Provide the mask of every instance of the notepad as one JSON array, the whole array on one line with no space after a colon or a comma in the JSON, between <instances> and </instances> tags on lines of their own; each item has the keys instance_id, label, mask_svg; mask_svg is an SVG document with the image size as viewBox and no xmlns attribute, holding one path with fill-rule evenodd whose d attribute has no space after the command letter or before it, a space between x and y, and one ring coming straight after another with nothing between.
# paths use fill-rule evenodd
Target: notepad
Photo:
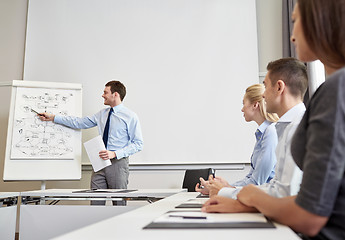
<instances>
[{"instance_id":1,"label":"notepad","mask_svg":"<svg viewBox=\"0 0 345 240\"><path fill-rule=\"evenodd\" d=\"M275 228L272 222L263 215L259 213L258 214L248 213L206 213L199 211L170 211L161 216L148 225L143 228L146 229L178 229L211 228Z\"/></svg>"},{"instance_id":2,"label":"notepad","mask_svg":"<svg viewBox=\"0 0 345 240\"><path fill-rule=\"evenodd\" d=\"M264 223L268 220L261 214L238 213L207 213L199 211L200 212L192 211L176 211L174 212L168 212L162 216L152 222L198 222L209 223L220 222L224 223L225 222L243 222L241 223L250 222L259 222Z\"/></svg>"},{"instance_id":3,"label":"notepad","mask_svg":"<svg viewBox=\"0 0 345 240\"><path fill-rule=\"evenodd\" d=\"M99 157L99 152L102 150L106 149L102 139L100 135L99 135L84 143L84 146L87 153L90 161L95 172L99 171L106 167L111 165L111 161L109 159L105 160Z\"/></svg>"},{"instance_id":4,"label":"notepad","mask_svg":"<svg viewBox=\"0 0 345 240\"><path fill-rule=\"evenodd\" d=\"M189 201L184 202L184 204L203 204L209 200L208 198L195 198L191 199L187 200Z\"/></svg>"},{"instance_id":5,"label":"notepad","mask_svg":"<svg viewBox=\"0 0 345 240\"><path fill-rule=\"evenodd\" d=\"M177 211L175 212L169 212L160 217L153 221L154 222L158 223L167 222L173 223L176 222L198 222L207 220L207 217L205 213L201 212L189 212L183 211L179 212Z\"/></svg>"}]
</instances>

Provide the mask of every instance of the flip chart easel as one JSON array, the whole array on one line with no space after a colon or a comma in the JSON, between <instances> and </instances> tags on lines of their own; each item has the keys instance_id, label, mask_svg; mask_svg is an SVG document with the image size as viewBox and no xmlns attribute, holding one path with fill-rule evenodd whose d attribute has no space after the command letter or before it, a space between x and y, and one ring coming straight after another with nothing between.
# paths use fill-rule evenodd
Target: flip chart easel
<instances>
[{"instance_id":1,"label":"flip chart easel","mask_svg":"<svg viewBox=\"0 0 345 240\"><path fill-rule=\"evenodd\" d=\"M12 181L33 180L42 181L41 185L41 189L45 189L45 182L48 180L77 180L81 178L81 131L69 128L50 122L42 122L35 113L30 110L33 109L38 112L50 112L54 114L81 116L82 92L81 84L14 80L11 86L11 98L10 109L8 119L8 125L3 179L6 181Z\"/></svg>"}]
</instances>

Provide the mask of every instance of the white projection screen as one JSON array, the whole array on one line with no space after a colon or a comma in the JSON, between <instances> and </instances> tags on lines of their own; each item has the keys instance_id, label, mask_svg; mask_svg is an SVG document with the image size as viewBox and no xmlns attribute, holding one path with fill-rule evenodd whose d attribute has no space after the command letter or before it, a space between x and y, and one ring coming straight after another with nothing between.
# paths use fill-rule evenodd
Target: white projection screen
<instances>
[{"instance_id":1,"label":"white projection screen","mask_svg":"<svg viewBox=\"0 0 345 240\"><path fill-rule=\"evenodd\" d=\"M27 33L24 69L24 80L81 83L83 87L83 99L82 110L83 116L91 115L104 108L102 96L105 83L113 79L119 80L127 86L127 94L123 103L139 115L144 139L144 150L130 157L130 164L181 164L248 163L255 143L254 131L257 126L253 123L246 123L241 112L243 95L248 86L258 82L258 60L256 11L255 0L30 0L28 8ZM97 129L82 131L84 142L98 135ZM82 163L89 162L84 150Z\"/></svg>"}]
</instances>

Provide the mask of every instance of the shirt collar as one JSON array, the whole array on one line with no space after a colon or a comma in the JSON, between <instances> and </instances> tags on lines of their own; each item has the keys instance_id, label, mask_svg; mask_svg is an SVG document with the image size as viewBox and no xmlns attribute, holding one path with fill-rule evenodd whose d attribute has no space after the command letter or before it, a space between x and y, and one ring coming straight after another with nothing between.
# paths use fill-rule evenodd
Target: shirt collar
<instances>
[{"instance_id":1,"label":"shirt collar","mask_svg":"<svg viewBox=\"0 0 345 240\"><path fill-rule=\"evenodd\" d=\"M271 123L270 121L266 120L256 129L259 130L262 134L266 129Z\"/></svg>"},{"instance_id":2,"label":"shirt collar","mask_svg":"<svg viewBox=\"0 0 345 240\"><path fill-rule=\"evenodd\" d=\"M118 105L113 107L113 112L116 113L120 111L121 111L121 108L122 110L124 106L123 103L122 103Z\"/></svg>"},{"instance_id":3,"label":"shirt collar","mask_svg":"<svg viewBox=\"0 0 345 240\"><path fill-rule=\"evenodd\" d=\"M299 116L304 113L306 109L304 103L299 103L285 113L278 121L279 122L291 122L298 116Z\"/></svg>"},{"instance_id":4,"label":"shirt collar","mask_svg":"<svg viewBox=\"0 0 345 240\"><path fill-rule=\"evenodd\" d=\"M266 129L271 123L270 121L265 120L258 128L255 133L256 139L258 141L260 140L262 135L263 135L263 133Z\"/></svg>"}]
</instances>

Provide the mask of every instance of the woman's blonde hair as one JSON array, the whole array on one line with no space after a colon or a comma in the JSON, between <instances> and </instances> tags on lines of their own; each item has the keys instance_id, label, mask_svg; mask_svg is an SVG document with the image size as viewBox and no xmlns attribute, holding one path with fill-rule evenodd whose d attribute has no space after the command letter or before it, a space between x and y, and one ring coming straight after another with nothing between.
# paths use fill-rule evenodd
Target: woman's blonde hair
<instances>
[{"instance_id":1,"label":"woman's blonde hair","mask_svg":"<svg viewBox=\"0 0 345 240\"><path fill-rule=\"evenodd\" d=\"M257 102L259 104L261 115L267 120L272 122L276 122L279 118L277 114L275 113L267 113L266 109L266 105L263 96L263 94L265 90L265 88L263 84L255 84L250 86L246 89L246 90L244 98L245 98L250 101L249 102L253 104Z\"/></svg>"}]
</instances>

